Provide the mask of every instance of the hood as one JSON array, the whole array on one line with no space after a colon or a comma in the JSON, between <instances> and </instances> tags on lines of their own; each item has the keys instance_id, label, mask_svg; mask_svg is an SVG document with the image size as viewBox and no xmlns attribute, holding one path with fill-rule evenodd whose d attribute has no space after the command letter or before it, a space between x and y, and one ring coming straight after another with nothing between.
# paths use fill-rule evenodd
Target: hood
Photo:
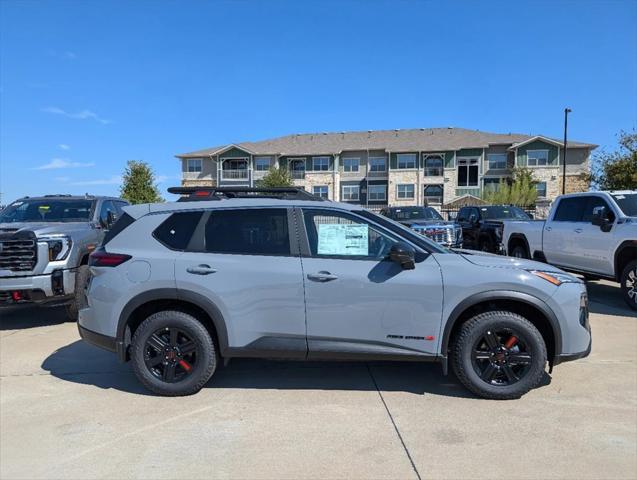
<instances>
[{"instance_id":1,"label":"hood","mask_svg":"<svg viewBox=\"0 0 637 480\"><path fill-rule=\"evenodd\" d=\"M33 232L37 237L54 234L67 234L79 231L84 231L92 228L88 222L16 222L14 223L0 223L0 235L19 235L28 232Z\"/></svg>"},{"instance_id":2,"label":"hood","mask_svg":"<svg viewBox=\"0 0 637 480\"><path fill-rule=\"evenodd\" d=\"M452 222L441 220L437 220L434 219L430 220L405 220L398 222L411 228L416 227L424 227L441 226L445 226L454 225L454 222Z\"/></svg>"},{"instance_id":3,"label":"hood","mask_svg":"<svg viewBox=\"0 0 637 480\"><path fill-rule=\"evenodd\" d=\"M529 270L539 270L548 272L565 273L561 270L551 265L535 261L497 255L477 251L457 250L456 251L468 261L476 265L487 267L504 268L515 268Z\"/></svg>"}]
</instances>

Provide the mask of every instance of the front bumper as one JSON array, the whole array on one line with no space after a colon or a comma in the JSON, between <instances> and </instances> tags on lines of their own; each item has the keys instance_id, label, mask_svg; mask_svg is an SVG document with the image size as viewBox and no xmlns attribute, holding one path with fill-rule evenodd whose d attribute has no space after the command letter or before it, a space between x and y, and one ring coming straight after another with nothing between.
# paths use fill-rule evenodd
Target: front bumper
<instances>
[{"instance_id":1,"label":"front bumper","mask_svg":"<svg viewBox=\"0 0 637 480\"><path fill-rule=\"evenodd\" d=\"M586 350L582 352L568 354L564 354L558 355L554 358L553 365L559 365L559 364L584 358L590 355L592 347L592 336L589 342L589 344Z\"/></svg>"},{"instance_id":2,"label":"front bumper","mask_svg":"<svg viewBox=\"0 0 637 480\"><path fill-rule=\"evenodd\" d=\"M57 305L67 303L73 298L75 290L75 271L70 269L59 269L50 274L26 276L4 277L0 277L0 306L5 306L20 303L53 304ZM14 292L18 292L17 296Z\"/></svg>"}]
</instances>

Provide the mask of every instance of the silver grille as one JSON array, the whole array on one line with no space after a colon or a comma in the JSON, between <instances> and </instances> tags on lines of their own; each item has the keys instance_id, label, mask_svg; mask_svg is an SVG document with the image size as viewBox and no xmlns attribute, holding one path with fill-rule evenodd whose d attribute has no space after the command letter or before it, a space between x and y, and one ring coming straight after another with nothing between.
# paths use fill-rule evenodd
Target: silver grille
<instances>
[{"instance_id":1,"label":"silver grille","mask_svg":"<svg viewBox=\"0 0 637 480\"><path fill-rule=\"evenodd\" d=\"M21 271L32 271L36 265L37 259L37 244L35 240L29 239L18 239L14 240L0 240L0 270Z\"/></svg>"}]
</instances>

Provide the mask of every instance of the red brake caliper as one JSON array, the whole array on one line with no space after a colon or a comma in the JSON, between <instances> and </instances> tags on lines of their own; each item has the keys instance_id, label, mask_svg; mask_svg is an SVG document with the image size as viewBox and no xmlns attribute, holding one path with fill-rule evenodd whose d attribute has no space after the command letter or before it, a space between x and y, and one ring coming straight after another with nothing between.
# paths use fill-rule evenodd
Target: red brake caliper
<instances>
[{"instance_id":1,"label":"red brake caliper","mask_svg":"<svg viewBox=\"0 0 637 480\"><path fill-rule=\"evenodd\" d=\"M192 368L190 364L184 360L180 358L179 362L178 362L181 367L188 372L192 370Z\"/></svg>"},{"instance_id":2,"label":"red brake caliper","mask_svg":"<svg viewBox=\"0 0 637 480\"><path fill-rule=\"evenodd\" d=\"M518 341L518 340L515 336L511 336L506 342L504 345L507 349L511 349Z\"/></svg>"}]
</instances>

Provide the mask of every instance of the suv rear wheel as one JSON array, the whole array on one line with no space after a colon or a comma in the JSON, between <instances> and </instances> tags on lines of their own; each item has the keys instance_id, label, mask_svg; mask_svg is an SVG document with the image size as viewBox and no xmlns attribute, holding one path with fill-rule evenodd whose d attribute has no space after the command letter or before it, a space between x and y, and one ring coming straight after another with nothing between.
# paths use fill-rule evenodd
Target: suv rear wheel
<instances>
[{"instance_id":1,"label":"suv rear wheel","mask_svg":"<svg viewBox=\"0 0 637 480\"><path fill-rule=\"evenodd\" d=\"M620 285L622 293L626 302L632 309L637 310L637 259L627 264L622 272Z\"/></svg>"},{"instance_id":2,"label":"suv rear wheel","mask_svg":"<svg viewBox=\"0 0 637 480\"><path fill-rule=\"evenodd\" d=\"M477 315L463 324L453 346L452 359L452 366L457 377L470 391L484 398L495 399L511 399L518 398L539 385L544 373L547 356L545 343L538 329L519 314L503 311L492 311Z\"/></svg>"},{"instance_id":3,"label":"suv rear wheel","mask_svg":"<svg viewBox=\"0 0 637 480\"><path fill-rule=\"evenodd\" d=\"M136 330L131 343L131 359L134 372L144 386L155 393L166 396L180 396L193 394L199 391L212 376L216 368L217 361L214 343L208 331L195 317L180 311L161 311L148 317Z\"/></svg>"}]
</instances>

